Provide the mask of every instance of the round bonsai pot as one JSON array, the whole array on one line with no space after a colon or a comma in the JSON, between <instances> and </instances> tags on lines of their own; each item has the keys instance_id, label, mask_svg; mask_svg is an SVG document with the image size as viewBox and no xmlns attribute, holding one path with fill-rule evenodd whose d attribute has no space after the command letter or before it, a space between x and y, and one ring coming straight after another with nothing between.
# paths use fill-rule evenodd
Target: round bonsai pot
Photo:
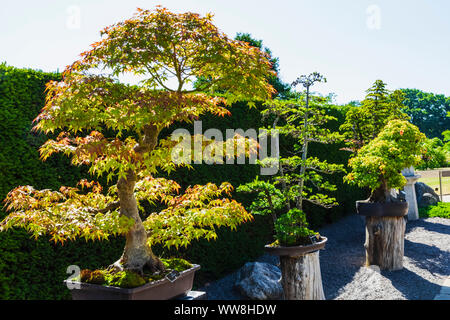
<instances>
[{"instance_id":1,"label":"round bonsai pot","mask_svg":"<svg viewBox=\"0 0 450 320\"><path fill-rule=\"evenodd\" d=\"M109 286L105 286L87 283L65 280L64 283L70 282L72 285L74 284L78 285L78 289L71 289L72 299L75 300L168 300L186 295L192 288L195 271L200 269L200 265L193 265L192 268L182 271L178 277L173 281L171 281L167 278L151 282L139 287L129 289Z\"/></svg>"},{"instance_id":2,"label":"round bonsai pot","mask_svg":"<svg viewBox=\"0 0 450 320\"><path fill-rule=\"evenodd\" d=\"M356 208L357 214L364 216L370 216L381 217L385 216L390 217L402 217L408 215L408 203L405 201L380 203L378 202L369 202L366 200L356 201Z\"/></svg>"},{"instance_id":3,"label":"round bonsai pot","mask_svg":"<svg viewBox=\"0 0 450 320\"><path fill-rule=\"evenodd\" d=\"M328 238L321 236L319 242L309 245L303 245L288 247L283 246L279 246L265 245L265 251L270 254L280 256L298 257L324 248Z\"/></svg>"}]
</instances>

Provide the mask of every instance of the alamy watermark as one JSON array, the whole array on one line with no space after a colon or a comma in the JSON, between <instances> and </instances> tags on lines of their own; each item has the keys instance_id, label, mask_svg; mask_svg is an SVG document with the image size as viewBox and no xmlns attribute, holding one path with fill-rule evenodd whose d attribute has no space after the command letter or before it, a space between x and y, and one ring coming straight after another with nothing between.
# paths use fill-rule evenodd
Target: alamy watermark
<instances>
[{"instance_id":1,"label":"alamy watermark","mask_svg":"<svg viewBox=\"0 0 450 320\"><path fill-rule=\"evenodd\" d=\"M202 121L194 121L194 135L192 135L187 129L176 129L171 136L171 140L177 142L171 153L171 160L176 164L199 164L203 163L208 164L246 164L246 158L248 158L248 164L262 164L260 171L261 175L273 175L277 173L279 169L279 136L277 130L271 130L270 136L265 129L249 129L245 131L242 129L226 129L224 141L222 131L214 128L208 129L202 134ZM252 145L257 147L251 152Z\"/></svg>"},{"instance_id":2,"label":"alamy watermark","mask_svg":"<svg viewBox=\"0 0 450 320\"><path fill-rule=\"evenodd\" d=\"M68 14L66 21L66 27L71 30L76 30L81 28L81 8L76 5L72 5L66 8L66 10L67 16Z\"/></svg>"},{"instance_id":3,"label":"alamy watermark","mask_svg":"<svg viewBox=\"0 0 450 320\"><path fill-rule=\"evenodd\" d=\"M66 273L71 275L66 279L66 285L69 290L76 289L80 289L80 284L79 279L80 273L81 271L79 266L75 265L71 265L67 267Z\"/></svg>"},{"instance_id":4,"label":"alamy watermark","mask_svg":"<svg viewBox=\"0 0 450 320\"><path fill-rule=\"evenodd\" d=\"M381 20L382 22L381 15L381 8L377 5L371 5L367 7L366 12L367 16L366 23L368 29L373 30L380 30L381 28Z\"/></svg>"}]
</instances>

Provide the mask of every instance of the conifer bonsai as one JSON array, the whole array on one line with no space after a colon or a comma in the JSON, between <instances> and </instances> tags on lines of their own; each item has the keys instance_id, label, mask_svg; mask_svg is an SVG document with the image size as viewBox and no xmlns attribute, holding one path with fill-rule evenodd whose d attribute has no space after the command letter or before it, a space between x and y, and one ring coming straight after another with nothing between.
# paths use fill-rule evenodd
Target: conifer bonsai
<instances>
[{"instance_id":1,"label":"conifer bonsai","mask_svg":"<svg viewBox=\"0 0 450 320\"><path fill-rule=\"evenodd\" d=\"M253 192L258 195L250 208L253 214L271 215L274 224L276 244L286 246L306 245L311 244L311 237L318 234L309 229L303 209L305 201L329 209L337 204L336 199L327 195L326 192L334 191L335 187L323 178L323 174L332 174L343 170L343 165L332 164L327 161L309 156L308 149L310 143L330 144L341 141L341 134L329 131L325 126L327 122L336 119L326 114L326 109L330 102L328 97L311 95L310 88L315 82L322 82L326 81L324 77L318 73L313 73L307 76L300 77L293 85L302 84L306 89L304 93L292 93L289 98L281 99L275 99L266 103L266 108L262 112L263 118L271 118L274 122L271 127L265 128L267 135L279 134L282 138L294 140L293 148L289 152L289 156L280 155L280 159L267 158L260 162L262 166L273 165L273 161L278 161L278 173L274 176L264 179L257 178L252 182L238 187L238 191L245 192Z\"/></svg>"},{"instance_id":2,"label":"conifer bonsai","mask_svg":"<svg viewBox=\"0 0 450 320\"><path fill-rule=\"evenodd\" d=\"M298 78L292 85L302 84L305 89L303 93L293 93L289 98L270 101L266 104L266 109L262 112L264 117L269 118L275 122L267 129L267 134L275 135L279 134L283 139L293 139L293 147L287 152L288 156L280 155L279 159L267 158L260 162L262 166L271 166L278 161L278 172L275 176L264 179L256 179L250 183L238 187L238 191L257 193L256 198L250 208L253 214L271 215L273 224L275 242L266 246L267 251L280 257L284 298L288 300L321 300L325 298L323 291L318 250L324 247L327 239L309 228L304 209L304 203L307 202L327 208L337 205L336 199L325 194L335 190L335 186L324 179L323 175L343 171L343 165L333 164L323 159L312 157L307 153L311 142L325 144L341 141L341 135L326 128L327 122L336 119L326 114L327 108L330 104L329 98L310 94L310 87L317 82L324 82L325 78L317 72Z\"/></svg>"},{"instance_id":3,"label":"conifer bonsai","mask_svg":"<svg viewBox=\"0 0 450 320\"><path fill-rule=\"evenodd\" d=\"M175 14L159 6L151 11L139 9L133 17L108 27L101 31L102 38L63 72L61 82L48 82L46 103L36 120L34 130L46 133L56 133L58 138L49 140L39 148L43 160L58 152L71 157L73 165L88 165L90 174L105 175L112 184L107 190L95 181L83 180L75 187L62 187L57 191L35 189L31 186L20 186L9 192L5 200L9 214L0 224L2 232L14 227L23 227L35 237L49 234L52 241L61 243L77 238L104 240L113 235L125 235L126 241L122 256L110 267L115 270L128 270L142 273L145 268L153 272L164 271L164 264L152 253L152 245L159 244L169 247L187 246L194 238L216 238L215 227L224 226L233 228L252 217L242 205L229 198L233 187L225 182L219 186L212 184L190 186L184 190L174 181L158 177L158 172L170 172L178 166L170 156L177 142L159 137L160 131L176 122L191 122L206 113L222 116L229 114L227 106L238 100L252 101L269 99L275 90L266 80L274 75L266 54L244 42L230 39L213 25L211 15L202 17L194 13ZM159 205L143 222L140 214L143 202ZM138 84L128 84L120 80L123 75L132 75L140 80ZM196 87L188 85L200 77L207 80ZM246 143L245 139L235 137L234 143Z\"/></svg>"}]
</instances>

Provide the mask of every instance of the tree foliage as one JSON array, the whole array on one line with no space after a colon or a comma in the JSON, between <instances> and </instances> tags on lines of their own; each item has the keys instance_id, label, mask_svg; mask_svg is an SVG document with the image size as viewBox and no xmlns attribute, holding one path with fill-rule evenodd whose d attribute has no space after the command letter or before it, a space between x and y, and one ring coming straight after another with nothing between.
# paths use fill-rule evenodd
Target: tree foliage
<instances>
[{"instance_id":1,"label":"tree foliage","mask_svg":"<svg viewBox=\"0 0 450 320\"><path fill-rule=\"evenodd\" d=\"M250 45L264 51L267 55L272 66L272 70L276 72L277 74L270 75L269 79L269 83L273 86L276 91L276 96L282 98L280 97L285 97L289 95L291 88L289 84L283 82L277 75L279 70L279 58L273 56L272 51L268 48L263 45L263 41L254 39L249 33L238 33L235 39L241 41L246 42Z\"/></svg>"},{"instance_id":2,"label":"tree foliage","mask_svg":"<svg viewBox=\"0 0 450 320\"><path fill-rule=\"evenodd\" d=\"M439 168L447 167L450 163L450 148L447 148L447 145L439 138L435 137L430 139L427 138L424 144L424 152L422 157L422 161L416 168L420 170Z\"/></svg>"},{"instance_id":3,"label":"tree foliage","mask_svg":"<svg viewBox=\"0 0 450 320\"><path fill-rule=\"evenodd\" d=\"M424 133L428 138L441 138L442 129L450 128L450 118L446 116L450 111L450 97L446 97L445 95L425 92L417 89L400 89L404 95L403 104L406 106L404 110L411 118L410 122L419 127L420 131Z\"/></svg>"},{"instance_id":4,"label":"tree foliage","mask_svg":"<svg viewBox=\"0 0 450 320\"><path fill-rule=\"evenodd\" d=\"M250 183L239 186L237 191L246 192L255 192L257 196L251 207L252 213L259 214L271 214L276 231L275 236L279 244L290 246L298 244L308 244L309 236L316 233L309 229L303 209L303 203L307 202L327 208L337 205L336 199L328 196L325 192L335 191L335 187L323 178L323 174L332 174L343 170L343 165L333 164L308 155L308 147L311 142L326 144L337 142L341 140L341 136L337 132L332 132L325 127L326 122L336 119L326 114L326 110L330 103L330 98L312 95L308 92L312 84L326 80L319 74L314 73L308 76L301 77L292 85L303 84L306 89L304 93L297 93L292 99L276 99L265 104L266 108L261 112L265 118L271 117L275 120L270 127L265 128L268 135L279 134L281 138L293 138L295 142L289 156L281 156L278 163L279 169L276 175L267 180L261 180L257 179ZM275 159L267 158L260 162L262 166L273 165Z\"/></svg>"},{"instance_id":5,"label":"tree foliage","mask_svg":"<svg viewBox=\"0 0 450 320\"><path fill-rule=\"evenodd\" d=\"M57 138L48 141L39 149L43 160L58 152L69 155L75 165L88 164L92 173L106 174L110 180L118 178L118 183L105 193L97 182L80 181L80 186L91 189L61 187L60 191L36 190L29 186L20 186L11 191L6 198L7 209L12 213L0 223L1 231L14 227L24 227L35 235L50 234L53 240L61 242L81 236L90 239L106 238L113 234L129 234L130 226L142 223L139 218L128 216L122 206L124 190L120 191L122 185L131 186L136 205L143 201L165 205L167 209L151 214L143 224L150 235L148 245L164 241L167 246L187 245L191 240L201 237L215 238L215 226L234 226L251 218L241 204L222 196L230 195L232 188L229 184L196 186L187 189L184 194L176 195L180 188L174 181L153 177L160 170L173 171L179 164L172 162L171 155L175 142L158 138L160 131L176 122L190 122L206 112L225 117L228 113L227 106L238 100L254 101L269 99L275 91L266 79L274 74L266 54L244 42L230 39L212 24L212 15L202 17L193 13L174 14L159 6L153 11L139 9L133 17L106 28L101 33L103 37L63 72L61 81L50 81L47 85L47 97L45 105L35 122L34 130L46 133L59 132ZM118 76L129 74L142 78L138 85L133 85L121 82ZM197 76L211 79L200 88L186 88ZM114 138L106 138L105 131L115 132ZM174 88L169 87L171 77L178 83ZM234 142L248 144L248 141L235 137ZM186 232L183 237L178 231Z\"/></svg>"},{"instance_id":6,"label":"tree foliage","mask_svg":"<svg viewBox=\"0 0 450 320\"><path fill-rule=\"evenodd\" d=\"M374 139L389 121L395 119L407 120L408 116L401 110L404 108L403 101L404 97L402 92L398 90L391 92L386 89L386 83L378 79L367 91L367 95L360 105L351 105L346 115L346 120L340 129L345 136L350 150L355 152L370 141Z\"/></svg>"},{"instance_id":7,"label":"tree foliage","mask_svg":"<svg viewBox=\"0 0 450 320\"><path fill-rule=\"evenodd\" d=\"M420 163L425 141L425 135L419 131L417 127L406 121L400 120L391 120L376 138L360 149L357 153L357 155L349 160L349 165L352 170L344 179L348 182L363 187L368 187L372 190L371 201L391 201L390 190L393 188L401 189L406 184L406 180L401 171L405 168L416 165Z\"/></svg>"}]
</instances>

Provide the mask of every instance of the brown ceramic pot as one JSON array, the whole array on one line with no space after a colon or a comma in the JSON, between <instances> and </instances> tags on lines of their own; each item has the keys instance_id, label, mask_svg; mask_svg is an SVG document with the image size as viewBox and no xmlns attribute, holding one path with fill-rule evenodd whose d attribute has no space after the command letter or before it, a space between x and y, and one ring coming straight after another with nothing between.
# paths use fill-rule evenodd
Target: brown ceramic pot
<instances>
[{"instance_id":1,"label":"brown ceramic pot","mask_svg":"<svg viewBox=\"0 0 450 320\"><path fill-rule=\"evenodd\" d=\"M324 248L328 238L321 236L319 242L309 245L292 246L292 247L279 246L265 245L265 251L270 254L280 256L298 257Z\"/></svg>"},{"instance_id":2,"label":"brown ceramic pot","mask_svg":"<svg viewBox=\"0 0 450 320\"><path fill-rule=\"evenodd\" d=\"M371 216L380 217L384 216L393 217L402 217L408 215L408 204L406 201L402 202L388 202L384 203L374 202L369 202L366 200L362 200L360 201L356 201L356 209L358 214L364 216Z\"/></svg>"},{"instance_id":3,"label":"brown ceramic pot","mask_svg":"<svg viewBox=\"0 0 450 320\"><path fill-rule=\"evenodd\" d=\"M85 283L74 282L70 281L70 283L79 285L79 289L72 289L71 291L73 300L168 300L186 295L192 288L195 271L200 269L200 265L193 265L193 267L182 272L180 274L178 278L172 282L166 278L156 281L151 282L139 287L129 289Z\"/></svg>"}]
</instances>

